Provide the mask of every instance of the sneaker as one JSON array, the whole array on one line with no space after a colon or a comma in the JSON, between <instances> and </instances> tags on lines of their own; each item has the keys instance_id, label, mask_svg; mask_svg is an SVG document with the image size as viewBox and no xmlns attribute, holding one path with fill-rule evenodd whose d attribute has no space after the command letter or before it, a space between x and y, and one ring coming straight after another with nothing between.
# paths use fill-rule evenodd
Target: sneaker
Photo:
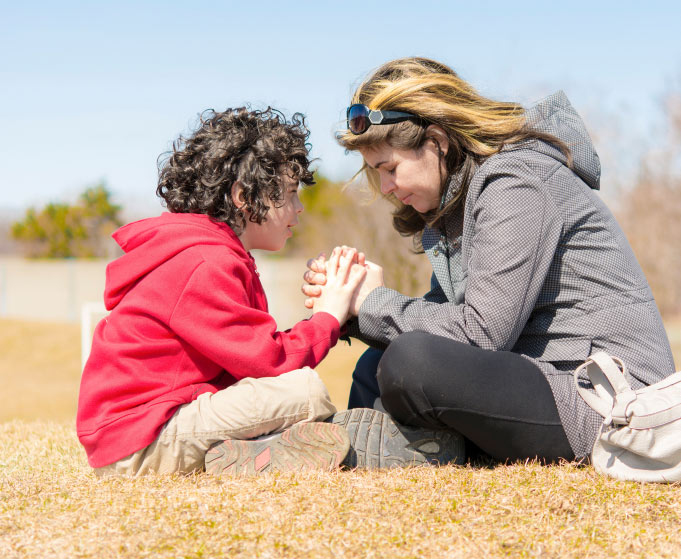
<instances>
[{"instance_id":1,"label":"sneaker","mask_svg":"<svg viewBox=\"0 0 681 559\"><path fill-rule=\"evenodd\" d=\"M465 447L464 438L454 431L405 426L397 424L388 414L368 408L357 408L334 414L327 421L345 428L350 438L350 450L341 465L350 468L370 469L407 467L428 464L442 465L450 463L463 464L465 457Z\"/></svg>"},{"instance_id":2,"label":"sneaker","mask_svg":"<svg viewBox=\"0 0 681 559\"><path fill-rule=\"evenodd\" d=\"M330 471L338 467L349 451L349 440L346 431L338 425L319 422L297 424L280 433L263 438L250 440L228 439L213 445L206 453L205 462L206 472L216 475L225 474L239 476L253 475L270 471L296 471L316 469Z\"/></svg>"}]
</instances>

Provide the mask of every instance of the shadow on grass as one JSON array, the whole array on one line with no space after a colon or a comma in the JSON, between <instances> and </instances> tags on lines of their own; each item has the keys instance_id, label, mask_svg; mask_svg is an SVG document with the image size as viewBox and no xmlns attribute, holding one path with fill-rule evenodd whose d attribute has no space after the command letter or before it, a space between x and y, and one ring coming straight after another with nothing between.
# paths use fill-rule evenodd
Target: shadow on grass
<instances>
[{"instance_id":1,"label":"shadow on grass","mask_svg":"<svg viewBox=\"0 0 681 559\"><path fill-rule=\"evenodd\" d=\"M479 470L493 470L499 467L503 467L516 464L517 465L537 464L541 466L549 466L563 464L569 464L581 468L588 467L589 463L588 459L576 460L569 460L561 458L556 461L549 461L537 458L532 458L512 460L498 460L483 451L469 440L466 440L466 460L465 465L471 468Z\"/></svg>"}]
</instances>

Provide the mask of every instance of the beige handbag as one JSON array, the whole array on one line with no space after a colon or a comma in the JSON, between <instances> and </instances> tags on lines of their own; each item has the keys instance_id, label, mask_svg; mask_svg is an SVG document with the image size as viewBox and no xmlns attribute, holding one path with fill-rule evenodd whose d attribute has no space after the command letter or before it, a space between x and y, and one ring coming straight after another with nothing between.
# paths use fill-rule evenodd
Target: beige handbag
<instances>
[{"instance_id":1,"label":"beige handbag","mask_svg":"<svg viewBox=\"0 0 681 559\"><path fill-rule=\"evenodd\" d=\"M603 352L594 354L574 372L575 384L580 395L591 408L605 418L593 448L591 461L597 471L619 479L652 482L672 482L681 481L681 372L677 372L657 383L635 391L630 386L625 377L626 369L622 361ZM591 391L579 386L579 375L584 369L596 391Z\"/></svg>"}]
</instances>

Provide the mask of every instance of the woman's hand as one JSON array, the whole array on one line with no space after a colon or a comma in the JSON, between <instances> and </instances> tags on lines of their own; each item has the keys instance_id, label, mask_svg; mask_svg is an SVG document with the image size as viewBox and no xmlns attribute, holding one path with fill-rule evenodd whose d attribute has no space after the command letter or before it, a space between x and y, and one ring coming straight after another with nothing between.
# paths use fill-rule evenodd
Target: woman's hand
<instances>
[{"instance_id":1,"label":"woman's hand","mask_svg":"<svg viewBox=\"0 0 681 559\"><path fill-rule=\"evenodd\" d=\"M350 305L350 314L353 316L359 316L359 310L369 293L378 287L384 286L383 273L383 268L375 263L369 261L365 261L366 276L363 279L359 286L359 288L355 293Z\"/></svg>"},{"instance_id":2,"label":"woman's hand","mask_svg":"<svg viewBox=\"0 0 681 559\"><path fill-rule=\"evenodd\" d=\"M313 308L313 298L318 297L321 293L321 286L326 283L326 262L324 253L320 253L316 258L307 260L307 266L308 270L302 275L305 282L301 287L301 290L306 297L305 304L306 308Z\"/></svg>"},{"instance_id":3,"label":"woman's hand","mask_svg":"<svg viewBox=\"0 0 681 559\"><path fill-rule=\"evenodd\" d=\"M313 299L313 313L322 312L327 312L336 318L341 326L348 319L351 303L356 295L360 284L367 274L367 270L365 266L356 263L357 253L355 249L344 250L338 247L333 252L326 266L325 282L323 287L319 287L320 294Z\"/></svg>"}]
</instances>

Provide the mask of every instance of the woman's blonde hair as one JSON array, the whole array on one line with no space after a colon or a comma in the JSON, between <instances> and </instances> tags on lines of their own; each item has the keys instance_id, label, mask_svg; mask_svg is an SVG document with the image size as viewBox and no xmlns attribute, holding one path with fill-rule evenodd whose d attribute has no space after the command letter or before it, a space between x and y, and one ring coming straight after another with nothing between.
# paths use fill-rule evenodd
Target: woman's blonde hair
<instances>
[{"instance_id":1,"label":"woman's blonde hair","mask_svg":"<svg viewBox=\"0 0 681 559\"><path fill-rule=\"evenodd\" d=\"M336 140L349 151L386 143L397 149L421 149L427 140L426 130L429 124L439 125L446 133L449 143L447 153L443 155L448 175L441 180L441 196L445 190L452 174L456 173L462 178L461 187L445 206L424 214L402 204L392 195L386 197L397 207L393 214L393 223L396 230L405 236L414 235L415 245L420 249L420 237L425 225L435 226L443 217L456 209L465 199L469 181L476 166L488 157L499 152L505 145L532 139L540 139L553 144L564 152L570 166L572 162L569 150L563 142L551 135L534 130L526 124L524 108L517 103L493 101L480 95L448 66L426 58L413 57L394 60L382 65L355 90L352 102L364 104L374 110L395 110L409 112L421 118L416 121L410 120L393 124L372 126L363 134L355 135L348 131L339 132ZM372 189L380 193L379 174L365 163L357 174L365 173Z\"/></svg>"}]
</instances>

